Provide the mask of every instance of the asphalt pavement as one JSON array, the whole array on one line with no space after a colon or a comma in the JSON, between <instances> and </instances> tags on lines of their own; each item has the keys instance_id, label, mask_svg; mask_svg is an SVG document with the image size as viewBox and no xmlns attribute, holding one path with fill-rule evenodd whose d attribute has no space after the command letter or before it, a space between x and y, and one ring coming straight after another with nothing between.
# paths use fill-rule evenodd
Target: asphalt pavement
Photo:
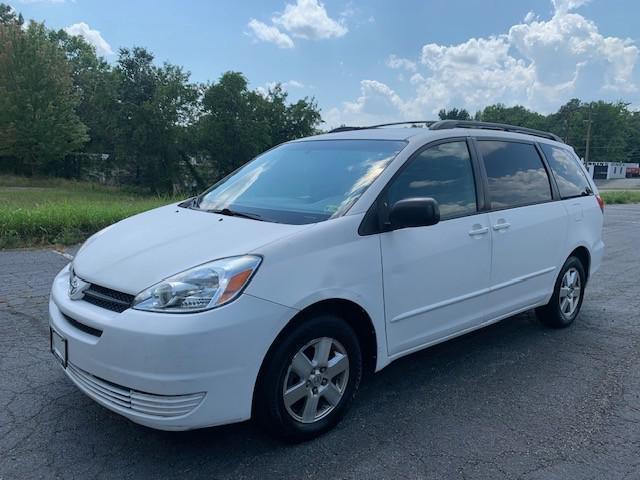
<instances>
[{"instance_id":1,"label":"asphalt pavement","mask_svg":"<svg viewBox=\"0 0 640 480\"><path fill-rule=\"evenodd\" d=\"M138 426L94 403L71 384L48 350L47 301L51 280L69 259L51 250L0 251L0 479L107 478L282 479L287 478L346 479L456 479L640 479L640 205L607 206L605 217L606 258L600 271L590 280L580 318L569 330L548 330L539 324L530 312L397 361L365 383L349 414L336 429L315 441L289 447L271 439L250 423L188 432L161 432Z\"/></svg>"}]
</instances>

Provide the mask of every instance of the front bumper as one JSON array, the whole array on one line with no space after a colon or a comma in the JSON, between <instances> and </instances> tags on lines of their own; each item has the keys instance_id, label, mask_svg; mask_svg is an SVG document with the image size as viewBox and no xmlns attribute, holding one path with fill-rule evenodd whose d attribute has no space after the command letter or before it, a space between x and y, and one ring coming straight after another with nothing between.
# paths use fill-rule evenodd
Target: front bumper
<instances>
[{"instance_id":1,"label":"front bumper","mask_svg":"<svg viewBox=\"0 0 640 480\"><path fill-rule=\"evenodd\" d=\"M253 390L261 364L274 339L296 312L290 308L245 294L230 304L207 312L188 314L170 314L145 312L129 309L120 314L81 301L70 300L68 296L68 269L66 268L54 279L49 306L50 326L66 339L68 364L65 373L85 393L97 402L137 423L164 430L185 430L246 420L250 418Z\"/></svg>"}]
</instances>

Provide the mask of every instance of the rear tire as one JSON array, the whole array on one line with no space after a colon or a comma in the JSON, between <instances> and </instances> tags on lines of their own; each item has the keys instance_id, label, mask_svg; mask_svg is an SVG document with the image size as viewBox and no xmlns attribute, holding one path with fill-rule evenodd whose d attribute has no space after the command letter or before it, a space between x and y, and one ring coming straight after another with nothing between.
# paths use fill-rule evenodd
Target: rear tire
<instances>
[{"instance_id":1,"label":"rear tire","mask_svg":"<svg viewBox=\"0 0 640 480\"><path fill-rule=\"evenodd\" d=\"M254 399L254 411L257 421L271 435L289 442L300 442L319 436L336 425L350 407L359 387L363 371L362 353L358 338L353 329L343 319L331 314L321 314L308 318L288 332L273 349L261 371Z\"/></svg>"},{"instance_id":2,"label":"rear tire","mask_svg":"<svg viewBox=\"0 0 640 480\"><path fill-rule=\"evenodd\" d=\"M552 297L547 305L535 309L538 319L545 325L552 328L565 328L572 324L579 314L584 296L584 289L586 282L586 276L583 264L577 257L571 256L567 260L563 266L557 279Z\"/></svg>"}]
</instances>

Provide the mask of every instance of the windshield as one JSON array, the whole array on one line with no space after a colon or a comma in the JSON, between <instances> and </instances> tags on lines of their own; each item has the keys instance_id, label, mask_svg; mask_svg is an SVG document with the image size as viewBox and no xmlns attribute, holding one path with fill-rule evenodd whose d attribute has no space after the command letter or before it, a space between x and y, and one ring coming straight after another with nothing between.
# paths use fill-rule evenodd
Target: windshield
<instances>
[{"instance_id":1,"label":"windshield","mask_svg":"<svg viewBox=\"0 0 640 480\"><path fill-rule=\"evenodd\" d=\"M346 212L406 144L402 141L374 140L317 140L285 144L268 151L212 187L196 200L194 207L203 210L250 216L265 221L293 224L314 223L342 215Z\"/></svg>"}]
</instances>

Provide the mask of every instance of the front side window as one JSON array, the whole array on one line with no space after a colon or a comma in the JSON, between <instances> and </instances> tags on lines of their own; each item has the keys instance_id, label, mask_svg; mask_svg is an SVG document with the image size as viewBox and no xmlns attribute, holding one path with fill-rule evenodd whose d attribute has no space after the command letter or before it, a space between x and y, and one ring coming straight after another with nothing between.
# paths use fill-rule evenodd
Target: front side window
<instances>
[{"instance_id":1,"label":"front side window","mask_svg":"<svg viewBox=\"0 0 640 480\"><path fill-rule=\"evenodd\" d=\"M475 186L471 160L466 142L458 141L436 145L426 149L413 159L409 165L393 180L388 189L387 201L390 206L403 199L421 197L431 197L438 202L442 220L475 213L477 209Z\"/></svg>"},{"instance_id":2,"label":"front side window","mask_svg":"<svg viewBox=\"0 0 640 480\"><path fill-rule=\"evenodd\" d=\"M403 141L387 140L311 140L285 144L268 151L209 189L197 199L191 208L226 213L232 212L265 221L293 224L315 223L343 215L373 182L407 143Z\"/></svg>"},{"instance_id":3,"label":"front side window","mask_svg":"<svg viewBox=\"0 0 640 480\"><path fill-rule=\"evenodd\" d=\"M589 195L591 192L591 188L584 173L577 160L572 154L565 149L546 144L541 144L541 147L554 174L561 198L569 198L584 195Z\"/></svg>"},{"instance_id":4,"label":"front side window","mask_svg":"<svg viewBox=\"0 0 640 480\"><path fill-rule=\"evenodd\" d=\"M522 143L487 140L479 140L478 144L483 160L488 179L489 194L491 201L491 207L495 209L515 207L552 200L551 189L548 176L541 159L534 145Z\"/></svg>"}]
</instances>

